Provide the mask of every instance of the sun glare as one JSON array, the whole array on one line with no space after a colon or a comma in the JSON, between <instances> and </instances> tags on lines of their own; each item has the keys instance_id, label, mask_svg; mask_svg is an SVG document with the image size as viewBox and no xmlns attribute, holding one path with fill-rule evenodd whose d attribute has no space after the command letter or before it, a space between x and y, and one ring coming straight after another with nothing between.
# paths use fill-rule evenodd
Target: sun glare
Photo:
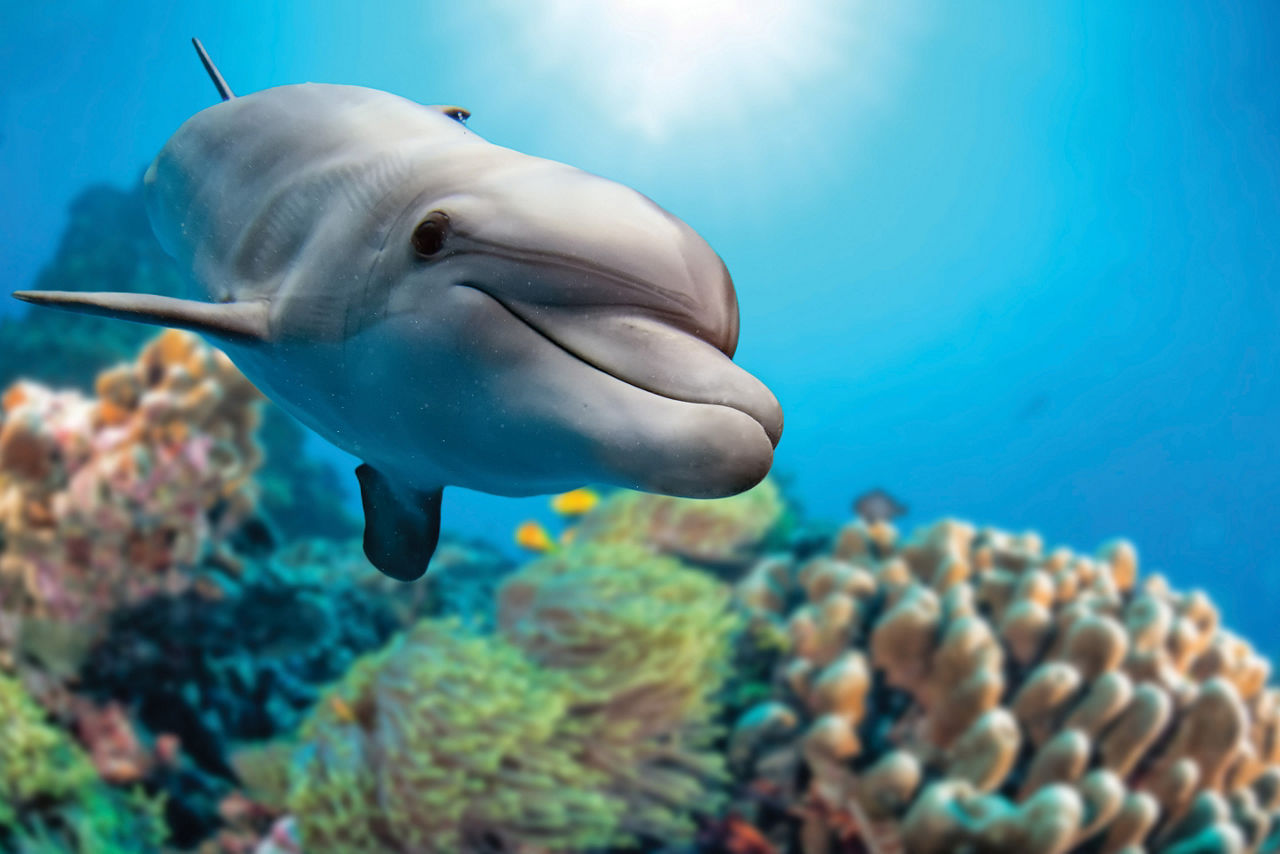
<instances>
[{"instance_id":1,"label":"sun glare","mask_svg":"<svg viewBox=\"0 0 1280 854\"><path fill-rule=\"evenodd\" d=\"M829 0L636 0L551 0L520 5L532 56L545 67L571 72L590 96L601 101L606 112L622 124L656 142L667 138L683 124L740 120L747 111L786 106L806 83L825 73L837 71L845 60L842 30L857 3Z\"/></svg>"}]
</instances>

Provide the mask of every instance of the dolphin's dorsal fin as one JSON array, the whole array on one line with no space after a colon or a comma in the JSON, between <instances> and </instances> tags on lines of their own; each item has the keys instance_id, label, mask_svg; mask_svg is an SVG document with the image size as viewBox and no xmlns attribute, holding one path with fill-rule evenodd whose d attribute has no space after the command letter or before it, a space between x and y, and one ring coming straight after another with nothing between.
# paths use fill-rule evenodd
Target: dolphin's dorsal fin
<instances>
[{"instance_id":1,"label":"dolphin's dorsal fin","mask_svg":"<svg viewBox=\"0 0 1280 854\"><path fill-rule=\"evenodd\" d=\"M223 303L212 303L147 294L111 292L41 291L17 291L12 294L17 299L44 306L156 325L187 329L219 339L238 341L266 341L269 337L269 304L260 300Z\"/></svg>"},{"instance_id":2,"label":"dolphin's dorsal fin","mask_svg":"<svg viewBox=\"0 0 1280 854\"><path fill-rule=\"evenodd\" d=\"M222 100L226 101L236 97L217 68L212 61L199 39L192 37L192 43L207 73L217 89Z\"/></svg>"},{"instance_id":3,"label":"dolphin's dorsal fin","mask_svg":"<svg viewBox=\"0 0 1280 854\"><path fill-rule=\"evenodd\" d=\"M400 581L413 581L424 574L438 542L442 496L442 488L423 491L396 483L365 462L356 468L356 474L360 484L365 521L363 545L366 556L375 567L385 574Z\"/></svg>"}]
</instances>

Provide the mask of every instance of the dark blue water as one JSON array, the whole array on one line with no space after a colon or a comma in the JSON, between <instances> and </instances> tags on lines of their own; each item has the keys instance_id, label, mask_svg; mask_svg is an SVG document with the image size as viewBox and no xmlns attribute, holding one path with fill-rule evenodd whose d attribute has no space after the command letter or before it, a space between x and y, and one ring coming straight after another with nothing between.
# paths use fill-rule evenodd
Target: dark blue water
<instances>
[{"instance_id":1,"label":"dark blue water","mask_svg":"<svg viewBox=\"0 0 1280 854\"><path fill-rule=\"evenodd\" d=\"M612 21L586 4L294 3L264 12L257 3L227 2L182 12L161 3L6 4L0 44L0 269L8 286L26 287L53 250L71 197L91 182L132 183L174 128L215 97L186 40L200 35L237 91L308 80L374 85L429 103L461 103L474 111L471 128L495 142L583 166L635 186L698 228L729 263L743 308L739 361L774 388L788 415L777 463L814 514L842 518L853 494L881 484L912 505L912 522L947 514L1045 533L1047 541L1088 548L1117 533L1136 540L1147 565L1214 594L1232 624L1266 648L1280 648L1271 614L1280 586L1280 266L1277 261L1280 208L1280 13L1272 3L1239 3L1231 11L1180 4L892 4L892 10L814 1L777 20L746 9L762 27L707 13L690 24L631 11ZM541 500L513 501L450 491L445 525L506 540L518 519L547 510Z\"/></svg>"}]
</instances>

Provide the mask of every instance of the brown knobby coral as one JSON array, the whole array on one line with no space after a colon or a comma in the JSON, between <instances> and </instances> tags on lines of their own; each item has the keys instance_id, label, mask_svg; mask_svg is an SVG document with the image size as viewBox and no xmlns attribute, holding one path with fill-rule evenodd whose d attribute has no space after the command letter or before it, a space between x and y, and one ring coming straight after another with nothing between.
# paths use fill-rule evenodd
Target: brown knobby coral
<instances>
[{"instance_id":1,"label":"brown knobby coral","mask_svg":"<svg viewBox=\"0 0 1280 854\"><path fill-rule=\"evenodd\" d=\"M1176 593L1159 574L1140 579L1136 549L1124 540L1106 544L1092 557L1060 548L1045 554L1040 539L943 520L900 542L891 524L853 522L840 532L830 552L797 566L785 559L764 559L739 583L738 594L759 627L783 627L790 641L774 678L774 697L741 715L730 742L730 759L751 797L758 821L781 848L811 853L843 850L943 854L955 851L1125 854L1272 851L1280 816L1280 691L1266 687L1270 664L1219 624L1219 614L1203 592Z\"/></svg>"},{"instance_id":2,"label":"brown knobby coral","mask_svg":"<svg viewBox=\"0 0 1280 854\"><path fill-rule=\"evenodd\" d=\"M108 609L159 590L176 590L190 581L182 570L192 566L254 507L257 492L251 477L261 460L252 436L257 420L258 393L224 355L184 332L166 331L150 343L136 360L100 373L93 399L77 392L59 392L31 382L19 382L4 392L0 417L0 605L14 634L14 616L88 622Z\"/></svg>"}]
</instances>

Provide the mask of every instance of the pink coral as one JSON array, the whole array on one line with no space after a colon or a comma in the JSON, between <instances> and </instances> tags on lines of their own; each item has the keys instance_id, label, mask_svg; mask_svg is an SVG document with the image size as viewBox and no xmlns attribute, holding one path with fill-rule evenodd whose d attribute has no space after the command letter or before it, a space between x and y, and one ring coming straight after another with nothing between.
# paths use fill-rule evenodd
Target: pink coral
<instances>
[{"instance_id":1,"label":"pink coral","mask_svg":"<svg viewBox=\"0 0 1280 854\"><path fill-rule=\"evenodd\" d=\"M224 355L186 333L168 330L150 343L134 363L123 364L98 375L95 398L21 381L3 393L0 433L0 612L89 623L107 610L155 592L180 590L190 583L186 571L210 552L256 505L253 475L261 456L253 441L259 395Z\"/></svg>"},{"instance_id":2,"label":"pink coral","mask_svg":"<svg viewBox=\"0 0 1280 854\"><path fill-rule=\"evenodd\" d=\"M75 733L78 739L88 752L99 778L114 784L136 783L148 773L155 760L140 740L133 724L120 704L112 702L100 707L86 699L78 697L73 700Z\"/></svg>"}]
</instances>

